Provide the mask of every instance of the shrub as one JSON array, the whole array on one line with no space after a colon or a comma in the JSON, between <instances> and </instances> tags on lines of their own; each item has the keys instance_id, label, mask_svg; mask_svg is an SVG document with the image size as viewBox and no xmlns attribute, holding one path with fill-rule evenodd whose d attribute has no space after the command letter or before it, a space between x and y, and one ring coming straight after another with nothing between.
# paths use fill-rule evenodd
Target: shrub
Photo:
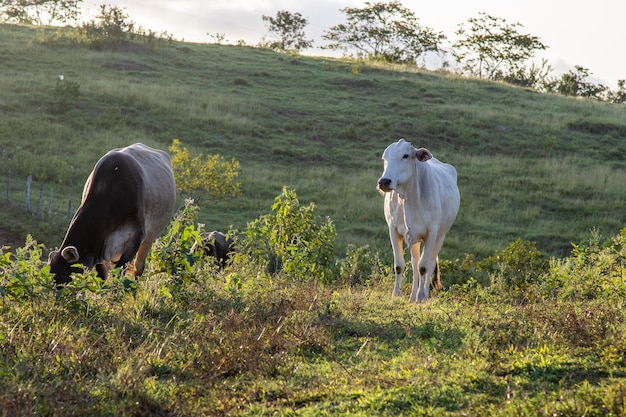
<instances>
[{"instance_id":1,"label":"shrub","mask_svg":"<svg viewBox=\"0 0 626 417\"><path fill-rule=\"evenodd\" d=\"M53 91L52 97L52 101L50 109L53 114L63 114L76 107L77 102L80 96L80 86L78 82L64 80L62 76L60 76Z\"/></svg>"},{"instance_id":2,"label":"shrub","mask_svg":"<svg viewBox=\"0 0 626 417\"><path fill-rule=\"evenodd\" d=\"M457 258L452 260L442 259L438 261L443 283L448 288L454 285L463 285L472 280L479 284L486 285L490 282L486 276L485 272L480 270L472 254L466 254L461 258Z\"/></svg>"},{"instance_id":3,"label":"shrub","mask_svg":"<svg viewBox=\"0 0 626 417\"><path fill-rule=\"evenodd\" d=\"M195 243L201 244L200 228L195 226L195 220L198 209L198 207L193 204L193 200L186 200L184 206L177 214L168 227L166 233L154 243L150 256L152 269L157 272L165 272L171 277L175 284L179 284L183 282L190 282L195 280L194 265L199 258L197 254L192 253L192 248Z\"/></svg>"},{"instance_id":4,"label":"shrub","mask_svg":"<svg viewBox=\"0 0 626 417\"><path fill-rule=\"evenodd\" d=\"M614 298L621 299L626 296L626 227L621 232L604 243L597 231L592 231L589 241L573 244L572 257L551 261L549 271L542 283L542 291L546 296L557 297L565 299L581 299L585 300Z\"/></svg>"},{"instance_id":5,"label":"shrub","mask_svg":"<svg viewBox=\"0 0 626 417\"><path fill-rule=\"evenodd\" d=\"M233 158L230 162L226 161L219 155L207 155L205 161L202 154L194 157L189 152L178 139L174 139L169 149L172 161L172 166L178 191L184 194L191 195L197 202L202 197L206 195L214 199L218 199L226 197L235 197L240 194L241 183L235 180L239 174L240 163Z\"/></svg>"},{"instance_id":6,"label":"shrub","mask_svg":"<svg viewBox=\"0 0 626 417\"><path fill-rule=\"evenodd\" d=\"M235 257L235 263L251 262L260 265L270 273L283 272L293 279L301 281L314 280L328 281L333 263L333 254L335 234L335 228L329 217L321 218L315 215L315 204L311 203L307 206L300 206L297 196L295 191L284 187L282 194L276 197L272 209L272 213L263 215L249 223L237 245L239 253Z\"/></svg>"},{"instance_id":7,"label":"shrub","mask_svg":"<svg viewBox=\"0 0 626 417\"><path fill-rule=\"evenodd\" d=\"M358 247L353 245L348 245L345 258L339 264L339 268L340 278L342 282L349 285L368 284L374 278L378 276L387 277L391 269L381 261L377 254L372 253L368 245Z\"/></svg>"},{"instance_id":8,"label":"shrub","mask_svg":"<svg viewBox=\"0 0 626 417\"><path fill-rule=\"evenodd\" d=\"M0 247L0 269L1 273L0 284L0 298L16 301L30 300L32 302L36 299L51 294L54 290L50 274L41 273L43 248L43 244L39 244L28 234L24 247L16 249L16 254L6 251L7 247Z\"/></svg>"},{"instance_id":9,"label":"shrub","mask_svg":"<svg viewBox=\"0 0 626 417\"><path fill-rule=\"evenodd\" d=\"M493 255L485 259L478 263L479 270L487 271L492 274L496 281L500 279L503 285L507 288L520 289L533 282L547 270L548 263L545 258L545 255L537 249L535 242L524 241L518 238L501 252L497 252Z\"/></svg>"},{"instance_id":10,"label":"shrub","mask_svg":"<svg viewBox=\"0 0 626 417\"><path fill-rule=\"evenodd\" d=\"M129 17L122 8L115 6L101 4L99 13L96 18L88 22L84 23L81 29L81 33L86 39L88 44L98 47L105 47L113 45L125 39L134 32L135 23Z\"/></svg>"}]
</instances>

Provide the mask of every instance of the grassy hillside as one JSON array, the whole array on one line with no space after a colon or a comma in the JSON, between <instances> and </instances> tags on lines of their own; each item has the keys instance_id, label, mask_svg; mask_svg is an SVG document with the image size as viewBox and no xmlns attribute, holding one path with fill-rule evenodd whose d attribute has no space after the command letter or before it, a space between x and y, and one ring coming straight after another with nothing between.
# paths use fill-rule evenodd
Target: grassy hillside
<instances>
[{"instance_id":1,"label":"grassy hillside","mask_svg":"<svg viewBox=\"0 0 626 417\"><path fill-rule=\"evenodd\" d=\"M338 227L338 259L320 276L321 263L304 251L305 268L268 272L263 263L241 249L231 266L219 271L207 258L190 265L190 219L185 211L154 247L144 276L136 281L117 276L104 282L93 274L79 275L59 291L42 262L47 248L30 240L14 250L0 249L0 409L2 415L49 416L512 416L624 416L626 391L626 229L616 234L624 225L626 127L624 107L548 96L508 86L397 67L288 56L251 48L176 43L159 47L127 42L112 50L91 50L56 37L56 31L0 25L0 175L11 172L9 202L3 197L0 208L0 238L22 241L28 231L47 246L58 245L66 228L69 198L76 209L84 181L96 160L108 149L139 141L164 149L177 137L193 152L218 154L241 161L243 196L230 201L203 201L199 219L210 229L240 228L265 213L285 185L296 190L302 205L316 201L318 214L330 216ZM391 298L391 255L379 196L373 187L382 170L380 153L400 135L432 150L436 156L457 166L462 197L461 213L444 246L445 288L428 303L408 303L407 296ZM32 173L34 206L42 193L40 216L23 213L23 181ZM568 257L549 260L523 239L535 240L540 250L557 255L570 252L570 242L580 242ZM371 245L345 254L347 245ZM52 215L48 214L47 197L53 189ZM256 228L251 237L268 237Z\"/></svg>"},{"instance_id":2,"label":"grassy hillside","mask_svg":"<svg viewBox=\"0 0 626 417\"><path fill-rule=\"evenodd\" d=\"M316 202L318 214L330 216L338 227L337 250L342 254L348 244L368 245L387 259L392 259L382 212L382 200L374 186L382 171L381 150L401 136L431 150L435 156L458 167L462 203L458 220L448 235L442 255L451 258L467 253L485 257L519 237L536 242L541 250L561 257L594 228L610 236L626 225L626 161L626 125L623 106L546 95L504 85L429 72L403 66L365 64L325 58L293 57L255 48L181 43L151 47L139 42L122 44L111 50L94 50L72 44L53 30L4 25L0 27L0 113L0 176L12 170L12 204L3 201L2 228L22 240L27 232L50 247L59 244L65 230L69 198L77 208L83 184L94 163L107 150L139 141L165 150L175 137L193 152L233 157L241 162L243 197L227 201L203 201L200 219L210 229L244 228L247 222L266 212L284 185L296 189L301 202ZM23 213L23 184L28 173L33 175L35 200L43 183L44 197L42 212L46 212L49 189L54 188L54 216L37 219Z\"/></svg>"}]
</instances>

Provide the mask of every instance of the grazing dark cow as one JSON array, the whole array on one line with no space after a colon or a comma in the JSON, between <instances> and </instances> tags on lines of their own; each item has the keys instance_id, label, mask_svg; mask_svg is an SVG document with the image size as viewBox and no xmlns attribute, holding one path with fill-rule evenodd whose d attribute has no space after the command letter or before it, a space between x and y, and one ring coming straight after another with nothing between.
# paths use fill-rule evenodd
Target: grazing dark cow
<instances>
[{"instance_id":1,"label":"grazing dark cow","mask_svg":"<svg viewBox=\"0 0 626 417\"><path fill-rule=\"evenodd\" d=\"M457 172L453 166L439 161L425 148L416 149L403 138L387 147L383 154L384 172L378 182L378 189L385 194L384 211L394 255L394 266L396 278L393 296L400 296L402 276L405 266L403 251L403 240L406 239L411 255L413 274L413 282L410 301L423 301L429 298L431 276L438 273L437 258L447 232L455 221L460 205L460 196L457 184ZM423 241L424 251L420 253L420 245Z\"/></svg>"},{"instance_id":2,"label":"grazing dark cow","mask_svg":"<svg viewBox=\"0 0 626 417\"><path fill-rule=\"evenodd\" d=\"M227 237L224 233L217 231L213 231L209 233L202 233L202 244L195 243L192 247L191 252L202 251L209 256L214 257L216 262L220 268L224 268L230 258L230 254L234 251L234 243L232 239Z\"/></svg>"},{"instance_id":3,"label":"grazing dark cow","mask_svg":"<svg viewBox=\"0 0 626 417\"><path fill-rule=\"evenodd\" d=\"M176 188L169 155L165 152L138 143L125 148L111 150L98 161L85 184L81 204L74 216L59 250L52 251L49 255L49 265L57 285L70 282L70 272L83 272L74 264L81 264L87 268L96 268L98 274L103 280L107 277L110 263L123 267L135 257L134 272L135 277L141 275L145 266L145 260L153 242L170 221L175 209Z\"/></svg>"}]
</instances>

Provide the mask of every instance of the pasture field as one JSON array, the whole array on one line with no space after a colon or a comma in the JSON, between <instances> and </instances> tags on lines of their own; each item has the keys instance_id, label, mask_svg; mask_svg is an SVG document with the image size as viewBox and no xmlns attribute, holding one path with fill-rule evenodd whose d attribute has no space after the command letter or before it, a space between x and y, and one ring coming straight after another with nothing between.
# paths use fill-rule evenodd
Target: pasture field
<instances>
[{"instance_id":1,"label":"pasture field","mask_svg":"<svg viewBox=\"0 0 626 417\"><path fill-rule=\"evenodd\" d=\"M54 30L0 25L1 71L0 177L12 169L13 203L2 210L3 229L10 229L22 242L28 232L47 246L59 245L65 230L68 199L77 206L86 177L99 157L110 149L139 141L165 150L176 137L193 153L218 154L241 162L242 197L226 201L202 201L200 220L212 229L241 228L267 210L284 185L296 189L302 202L315 202L320 213L331 217L338 229L337 250L341 255L348 244L367 245L390 260L390 252L382 212L382 200L374 186L383 169L380 156L387 145L401 137L430 149L436 157L457 166L462 202L459 216L448 236L441 256L454 259L468 253L484 258L518 238L537 242L542 252L563 257L594 228L607 237L616 233L626 224L626 160L626 125L623 106L546 95L509 86L406 67L286 55L258 48L184 43L151 47L140 42L122 44L110 50L95 50L73 44ZM54 187L54 217L37 221L23 214L23 184L30 173L37 188L43 182L45 195Z\"/></svg>"},{"instance_id":2,"label":"pasture field","mask_svg":"<svg viewBox=\"0 0 626 417\"><path fill-rule=\"evenodd\" d=\"M401 66L279 54L258 48L176 42L151 46L138 40L99 50L74 44L61 29L0 25L0 184L10 182L8 197L0 199L0 242L13 244L0 250L0 415L49 416L270 416L489 416L624 416L626 392L626 123L624 106L553 96L511 86ZM64 290L56 290L42 261L49 248L60 244L67 226L68 199L78 205L85 180L98 158L110 149L139 141L165 150L176 137L193 153L216 154L241 162L242 196L222 201L201 200L196 218L208 230L242 229L269 210L284 186L295 190L302 205L315 202L315 214L331 218L336 228L336 262L324 280L268 270L243 258L220 272L205 260L189 266L184 233L169 232L156 246L145 274L137 283L118 277L104 282L92 275L77 276ZM381 151L399 136L430 149L437 158L457 166L462 208L440 254L444 290L427 303L408 304L408 280L402 298L392 298L391 252L376 183L382 171ZM22 182L32 174L34 196L54 190L51 208L44 197L41 217L25 213Z\"/></svg>"}]
</instances>

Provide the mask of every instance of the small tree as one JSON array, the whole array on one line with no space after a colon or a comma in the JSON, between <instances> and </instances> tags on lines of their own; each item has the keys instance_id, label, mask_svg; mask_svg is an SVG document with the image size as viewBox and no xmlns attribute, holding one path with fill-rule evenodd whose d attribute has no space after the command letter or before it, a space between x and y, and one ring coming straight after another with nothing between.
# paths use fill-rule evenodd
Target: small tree
<instances>
[{"instance_id":1,"label":"small tree","mask_svg":"<svg viewBox=\"0 0 626 417\"><path fill-rule=\"evenodd\" d=\"M622 79L617 81L617 90L613 91L610 91L608 95L609 95L608 100L613 103L624 104L626 103L626 80Z\"/></svg>"},{"instance_id":2,"label":"small tree","mask_svg":"<svg viewBox=\"0 0 626 417\"><path fill-rule=\"evenodd\" d=\"M537 50L544 50L548 47L542 43L538 37L526 34L522 34L517 30L523 26L519 23L508 24L505 19L491 16L483 12L476 18L471 18L467 21L470 25L467 29L463 23L459 24L459 28L456 32L461 38L453 44L453 55L463 66L463 70L482 78L496 79L501 78L506 74L514 72L520 68L526 60L533 57Z\"/></svg>"},{"instance_id":3,"label":"small tree","mask_svg":"<svg viewBox=\"0 0 626 417\"><path fill-rule=\"evenodd\" d=\"M266 23L268 31L276 36L278 39L269 43L268 46L272 49L283 52L293 52L298 53L303 49L310 48L314 42L305 38L304 27L308 24L308 20L299 13L292 13L288 11L282 10L277 12L275 17L267 16L263 15L262 19Z\"/></svg>"},{"instance_id":4,"label":"small tree","mask_svg":"<svg viewBox=\"0 0 626 417\"><path fill-rule=\"evenodd\" d=\"M174 139L169 149L177 188L179 192L198 201L205 195L215 199L238 196L241 191L241 183L235 180L239 174L240 163L233 158L230 162L224 160L219 154L209 155L204 160L202 154L192 157L190 153L178 139Z\"/></svg>"},{"instance_id":5,"label":"small tree","mask_svg":"<svg viewBox=\"0 0 626 417\"><path fill-rule=\"evenodd\" d=\"M83 24L82 30L84 31L85 35L90 42L109 44L122 40L135 33L135 22L131 20L128 14L120 7L102 4L99 13L95 19Z\"/></svg>"},{"instance_id":6,"label":"small tree","mask_svg":"<svg viewBox=\"0 0 626 417\"><path fill-rule=\"evenodd\" d=\"M80 14L79 5L84 0L2 0L0 3L0 17L7 22L14 22L41 25L45 24L50 25L54 23L66 23L77 20Z\"/></svg>"},{"instance_id":7,"label":"small tree","mask_svg":"<svg viewBox=\"0 0 626 417\"><path fill-rule=\"evenodd\" d=\"M540 91L551 91L551 82L549 76L553 69L549 64L547 60L543 59L540 65L533 63L529 66L517 66L514 68L509 69L508 73L502 75L500 79L508 83L524 87L528 87Z\"/></svg>"},{"instance_id":8,"label":"small tree","mask_svg":"<svg viewBox=\"0 0 626 417\"><path fill-rule=\"evenodd\" d=\"M364 8L345 8L340 10L347 16L347 23L331 27L322 37L331 43L323 48L334 50L356 50L358 56L364 56L373 59L380 59L390 62L404 63L414 61L421 55L429 51L439 51L441 42L445 39L445 35L420 25L417 18L413 12L406 8L398 1L372 3L367 1Z\"/></svg>"},{"instance_id":9,"label":"small tree","mask_svg":"<svg viewBox=\"0 0 626 417\"><path fill-rule=\"evenodd\" d=\"M574 96L604 100L608 92L608 88L601 84L596 84L585 80L591 75L588 69L581 66L575 66L575 71L570 70L567 74L562 74L560 78L551 84L553 92L568 96Z\"/></svg>"}]
</instances>

